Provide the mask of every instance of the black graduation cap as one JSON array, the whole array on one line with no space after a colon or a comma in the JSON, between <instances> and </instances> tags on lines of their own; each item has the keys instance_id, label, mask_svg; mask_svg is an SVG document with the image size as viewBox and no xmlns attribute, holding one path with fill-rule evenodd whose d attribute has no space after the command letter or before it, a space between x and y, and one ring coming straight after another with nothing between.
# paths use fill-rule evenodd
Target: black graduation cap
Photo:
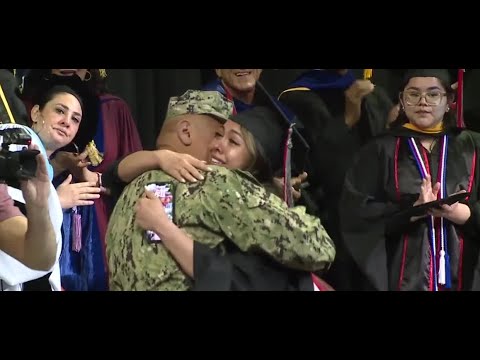
<instances>
[{"instance_id":1,"label":"black graduation cap","mask_svg":"<svg viewBox=\"0 0 480 360\"><path fill-rule=\"evenodd\" d=\"M459 70L453 69L407 69L404 74L403 79L403 83L406 84L411 78L416 77L434 77L439 79L446 84L452 85L452 79L457 78L457 71Z\"/></svg>"},{"instance_id":2,"label":"black graduation cap","mask_svg":"<svg viewBox=\"0 0 480 360\"><path fill-rule=\"evenodd\" d=\"M269 94L260 81L257 81L255 97L254 101L255 107L232 116L232 121L236 122L251 132L264 151L266 159L270 163L271 169L274 173L281 169L287 182L292 174L296 175L302 173L304 170L310 148L307 142L297 129L293 118L289 119L280 103Z\"/></svg>"},{"instance_id":3,"label":"black graduation cap","mask_svg":"<svg viewBox=\"0 0 480 360\"><path fill-rule=\"evenodd\" d=\"M409 69L404 72L403 81L403 85L407 84L410 79L414 77L434 77L440 79L444 83L451 86L455 83L458 83L457 86L455 103L451 104L452 108L456 109L457 113L457 126L461 128L461 127L465 127L464 121L463 110L463 101L464 79L464 74L466 69Z\"/></svg>"}]
</instances>

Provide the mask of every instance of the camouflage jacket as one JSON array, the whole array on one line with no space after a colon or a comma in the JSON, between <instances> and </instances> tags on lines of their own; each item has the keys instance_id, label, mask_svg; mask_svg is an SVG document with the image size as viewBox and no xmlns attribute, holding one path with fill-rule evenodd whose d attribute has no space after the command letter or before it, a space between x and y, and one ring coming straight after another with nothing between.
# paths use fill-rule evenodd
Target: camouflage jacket
<instances>
[{"instance_id":1,"label":"camouflage jacket","mask_svg":"<svg viewBox=\"0 0 480 360\"><path fill-rule=\"evenodd\" d=\"M169 181L175 183L175 223L189 234L194 240L212 247L221 246L225 238L229 239L245 252L264 252L280 263L295 269L310 271L322 270L334 261L335 249L332 241L321 224L319 219L306 214L303 207L289 209L279 197L268 193L250 174L240 171L231 171L221 167L214 167L214 171L207 173L203 182L184 184L178 182L159 170L146 172L126 187L117 204L110 219L106 238L111 290L189 290L192 286L192 280L186 276L164 246L160 244L151 244L147 242L144 232L135 224L134 210L137 199L141 197L147 184L154 182L162 182Z\"/></svg>"}]
</instances>

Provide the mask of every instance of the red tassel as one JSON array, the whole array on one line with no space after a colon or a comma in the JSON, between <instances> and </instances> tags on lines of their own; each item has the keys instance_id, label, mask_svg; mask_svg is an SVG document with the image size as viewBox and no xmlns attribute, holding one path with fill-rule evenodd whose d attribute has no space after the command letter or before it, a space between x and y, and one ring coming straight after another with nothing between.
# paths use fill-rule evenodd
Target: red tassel
<instances>
[{"instance_id":1,"label":"red tassel","mask_svg":"<svg viewBox=\"0 0 480 360\"><path fill-rule=\"evenodd\" d=\"M459 69L458 74L458 79L457 100L456 106L457 114L457 125L460 129L465 127L465 125L463 117L463 101L464 79L464 74L466 69Z\"/></svg>"},{"instance_id":2,"label":"red tassel","mask_svg":"<svg viewBox=\"0 0 480 360\"><path fill-rule=\"evenodd\" d=\"M79 253L82 247L82 229L81 218L81 214L79 214L77 209L76 207L72 210L74 211L73 218L73 230L72 249L73 251Z\"/></svg>"},{"instance_id":3,"label":"red tassel","mask_svg":"<svg viewBox=\"0 0 480 360\"><path fill-rule=\"evenodd\" d=\"M293 207L294 205L292 188L291 181L291 153L293 145L292 142L292 138L293 128L294 124L292 124L288 131L287 138L284 145L283 173L284 177L284 201L287 203L288 207Z\"/></svg>"},{"instance_id":4,"label":"red tassel","mask_svg":"<svg viewBox=\"0 0 480 360\"><path fill-rule=\"evenodd\" d=\"M335 291L329 284L314 274L312 273L311 275L314 286L314 291Z\"/></svg>"}]
</instances>

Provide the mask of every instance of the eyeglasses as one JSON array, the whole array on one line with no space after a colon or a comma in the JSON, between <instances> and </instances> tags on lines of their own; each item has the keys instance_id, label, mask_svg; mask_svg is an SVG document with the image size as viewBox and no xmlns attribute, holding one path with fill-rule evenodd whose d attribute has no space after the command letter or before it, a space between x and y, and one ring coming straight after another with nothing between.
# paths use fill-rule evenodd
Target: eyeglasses
<instances>
[{"instance_id":1,"label":"eyeglasses","mask_svg":"<svg viewBox=\"0 0 480 360\"><path fill-rule=\"evenodd\" d=\"M424 93L421 93L417 91L404 91L403 94L405 102L408 106L415 106L420 103L422 98L425 98L425 100L428 105L437 106L443 101L443 97L448 94L437 91L432 91Z\"/></svg>"}]
</instances>

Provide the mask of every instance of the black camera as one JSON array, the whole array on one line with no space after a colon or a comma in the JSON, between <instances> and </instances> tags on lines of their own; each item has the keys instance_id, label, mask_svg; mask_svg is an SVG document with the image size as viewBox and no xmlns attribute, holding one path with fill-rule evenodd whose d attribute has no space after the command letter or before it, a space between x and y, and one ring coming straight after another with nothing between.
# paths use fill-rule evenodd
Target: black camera
<instances>
[{"instance_id":1,"label":"black camera","mask_svg":"<svg viewBox=\"0 0 480 360\"><path fill-rule=\"evenodd\" d=\"M31 137L27 131L19 126L14 128L7 128L0 131L0 181L8 183L20 180L27 180L34 177L37 169L36 157L40 152L37 150L29 150L28 148L32 141Z\"/></svg>"}]
</instances>

